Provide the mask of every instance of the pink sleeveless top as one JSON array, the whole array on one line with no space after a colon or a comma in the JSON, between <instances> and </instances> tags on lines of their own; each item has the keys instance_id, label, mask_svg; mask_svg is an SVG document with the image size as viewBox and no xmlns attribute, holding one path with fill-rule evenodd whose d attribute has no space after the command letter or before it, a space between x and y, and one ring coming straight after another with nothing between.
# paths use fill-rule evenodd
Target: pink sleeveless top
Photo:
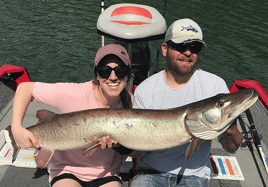
<instances>
[{"instance_id":1,"label":"pink sleeveless top","mask_svg":"<svg viewBox=\"0 0 268 187\"><path fill-rule=\"evenodd\" d=\"M49 182L55 177L64 173L69 173L74 175L81 180L86 181L90 181L98 178L102 178L108 176L118 175L121 165L122 159L126 158L117 153L112 149L104 149L104 150L99 147L92 155L88 157L84 157L83 153L86 148L63 151L55 151L50 162L48 170L50 174ZM55 83L57 84L40 83L38 82L34 84L33 94L36 101L42 103L49 105L57 109L62 113L65 113L77 111L90 109L99 108L93 97L94 93L93 88L92 81L84 83ZM119 108L123 107L120 104L118 107Z\"/></svg>"}]
</instances>

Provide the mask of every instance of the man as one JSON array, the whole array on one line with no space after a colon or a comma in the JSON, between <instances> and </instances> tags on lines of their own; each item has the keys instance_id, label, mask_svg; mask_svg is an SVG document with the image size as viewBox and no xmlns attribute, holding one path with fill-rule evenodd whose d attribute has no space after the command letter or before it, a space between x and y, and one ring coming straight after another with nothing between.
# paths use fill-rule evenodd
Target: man
<instances>
[{"instance_id":1,"label":"man","mask_svg":"<svg viewBox=\"0 0 268 187\"><path fill-rule=\"evenodd\" d=\"M165 42L161 45L163 57L165 55L167 62L167 68L164 70L148 78L138 86L134 94L134 108L149 109L164 109L177 107L213 96L219 93L229 93L228 88L224 80L217 76L202 70L196 67L201 49L206 47L206 44L204 43L201 29L197 23L189 19L182 19L174 22L169 28L165 37ZM194 186L208 186L211 172L209 159L210 155L211 141L204 141L200 149L194 151L189 160L185 163L185 155L188 144L164 150L143 152L137 162L137 169L132 182L131 187L139 187ZM235 152L243 141L243 137L237 128L235 123L222 135L221 142L224 149L229 152Z\"/></svg>"}]
</instances>

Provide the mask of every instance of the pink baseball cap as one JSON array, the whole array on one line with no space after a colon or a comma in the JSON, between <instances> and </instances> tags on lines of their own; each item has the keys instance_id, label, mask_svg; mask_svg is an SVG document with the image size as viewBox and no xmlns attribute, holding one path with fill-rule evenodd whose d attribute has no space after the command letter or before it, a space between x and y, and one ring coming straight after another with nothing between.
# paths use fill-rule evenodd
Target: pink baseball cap
<instances>
[{"instance_id":1,"label":"pink baseball cap","mask_svg":"<svg viewBox=\"0 0 268 187\"><path fill-rule=\"evenodd\" d=\"M95 64L93 65L97 66L103 57L107 56L105 55L113 54L119 57L125 64L126 65L130 66L130 59L128 54L126 50L123 46L116 44L108 44L108 45L101 47L97 52L95 59Z\"/></svg>"}]
</instances>

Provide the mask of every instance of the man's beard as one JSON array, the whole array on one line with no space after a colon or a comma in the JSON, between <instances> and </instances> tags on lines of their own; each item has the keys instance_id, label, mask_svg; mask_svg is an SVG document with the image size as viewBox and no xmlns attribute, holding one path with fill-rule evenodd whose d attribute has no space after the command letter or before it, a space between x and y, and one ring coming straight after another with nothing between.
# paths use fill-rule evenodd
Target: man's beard
<instances>
[{"instance_id":1,"label":"man's beard","mask_svg":"<svg viewBox=\"0 0 268 187\"><path fill-rule=\"evenodd\" d=\"M191 62L191 64L183 65L184 64L179 64L175 62L172 62L171 59L167 58L167 65L168 69L172 74L177 75L183 76L188 75L193 73L193 69L196 67L197 63L198 62Z\"/></svg>"}]
</instances>

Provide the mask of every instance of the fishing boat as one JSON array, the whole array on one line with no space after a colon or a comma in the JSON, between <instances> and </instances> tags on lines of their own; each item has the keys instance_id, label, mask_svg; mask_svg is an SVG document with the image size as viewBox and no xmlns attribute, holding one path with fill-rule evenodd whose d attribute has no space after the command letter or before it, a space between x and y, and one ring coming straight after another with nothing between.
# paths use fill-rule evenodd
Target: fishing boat
<instances>
[{"instance_id":1,"label":"fishing boat","mask_svg":"<svg viewBox=\"0 0 268 187\"><path fill-rule=\"evenodd\" d=\"M217 139L212 140L211 157L211 164L212 178L209 183L211 187L221 187L225 186L240 187L260 187L268 185L268 160L265 153L268 153L268 94L256 80L236 80L230 88L230 92L235 92L244 88L253 88L259 93L259 97L258 101L238 118L238 126L244 137L244 141L239 150L235 154L230 154L223 150ZM149 76L150 62L150 50L148 44L149 41L163 39L167 28L164 16L152 7L138 4L114 4L101 13L97 22L97 32L104 37L108 37L114 39L116 43L123 45L127 50L130 56L133 76L130 90L134 92L137 85ZM32 149L22 153L18 162L11 163L12 150L8 146L10 143L6 135L5 128L11 124L12 114L12 105L15 92L18 85L23 82L30 82L31 79L26 67L20 67L9 64L5 64L0 67L0 148L0 186L10 187L17 186L28 186L49 187L47 170L38 168L33 158L26 154L32 153ZM42 104L38 104L32 100L22 125L27 127L37 123L35 116L36 111L40 109L46 109L58 113L56 109ZM121 172L122 179L124 180L123 186L128 186L129 176L129 171L135 170L136 160L129 157L123 164ZM157 63L156 61L154 72L157 72ZM104 39L102 43L104 46Z\"/></svg>"}]
</instances>

